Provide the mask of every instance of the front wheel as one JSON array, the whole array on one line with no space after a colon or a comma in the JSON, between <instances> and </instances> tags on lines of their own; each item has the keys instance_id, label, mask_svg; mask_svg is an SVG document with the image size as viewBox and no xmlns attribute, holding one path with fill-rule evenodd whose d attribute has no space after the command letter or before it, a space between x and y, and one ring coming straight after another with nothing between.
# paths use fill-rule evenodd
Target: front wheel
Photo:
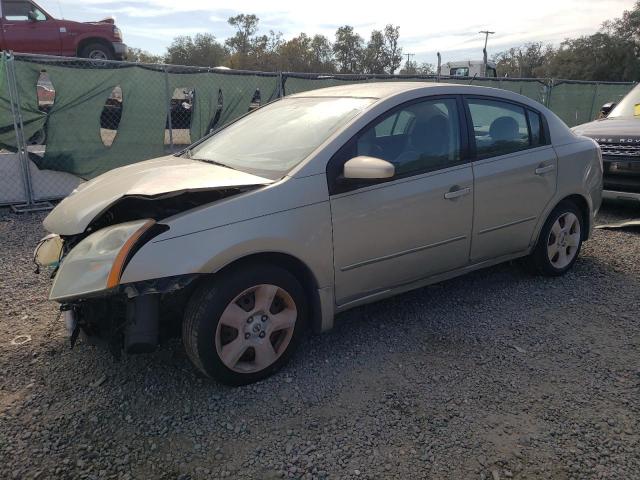
<instances>
[{"instance_id":1,"label":"front wheel","mask_svg":"<svg viewBox=\"0 0 640 480\"><path fill-rule=\"evenodd\" d=\"M93 43L86 46L82 49L80 53L80 57L86 58L94 60L112 60L115 58L113 53L111 49L107 46L103 44L99 43Z\"/></svg>"},{"instance_id":2,"label":"front wheel","mask_svg":"<svg viewBox=\"0 0 640 480\"><path fill-rule=\"evenodd\" d=\"M535 248L528 260L528 266L535 273L551 276L558 276L563 274L571 268L577 259L582 245L583 223L582 214L573 202L563 201L550 214L542 229Z\"/></svg>"},{"instance_id":3,"label":"front wheel","mask_svg":"<svg viewBox=\"0 0 640 480\"><path fill-rule=\"evenodd\" d=\"M253 267L229 271L202 285L194 293L187 307L183 324L183 341L188 355L192 361L204 374L225 384L237 386L255 382L272 374L284 365L300 342L305 326L307 315L307 303L304 290L295 277L285 269L270 265L257 265Z\"/></svg>"}]
</instances>

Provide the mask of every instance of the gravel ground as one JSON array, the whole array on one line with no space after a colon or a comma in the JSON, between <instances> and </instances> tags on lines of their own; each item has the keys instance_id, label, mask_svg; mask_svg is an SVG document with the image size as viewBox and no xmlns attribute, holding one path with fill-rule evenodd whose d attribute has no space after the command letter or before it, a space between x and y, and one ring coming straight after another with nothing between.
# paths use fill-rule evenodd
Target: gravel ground
<instances>
[{"instance_id":1,"label":"gravel ground","mask_svg":"<svg viewBox=\"0 0 640 480\"><path fill-rule=\"evenodd\" d=\"M572 272L557 280L529 276L516 264L501 265L345 313L330 334L308 338L290 365L277 375L258 384L235 389L224 387L197 376L178 340L151 355L127 357L117 363L103 350L83 344L70 351L55 306L45 300L50 282L45 274L34 275L30 259L34 244L43 235L41 214L17 216L0 209L0 302L0 478L172 479L239 478L374 478L531 479L640 478L640 233L597 230ZM640 217L640 210L615 204L602 211L600 222Z\"/></svg>"}]
</instances>

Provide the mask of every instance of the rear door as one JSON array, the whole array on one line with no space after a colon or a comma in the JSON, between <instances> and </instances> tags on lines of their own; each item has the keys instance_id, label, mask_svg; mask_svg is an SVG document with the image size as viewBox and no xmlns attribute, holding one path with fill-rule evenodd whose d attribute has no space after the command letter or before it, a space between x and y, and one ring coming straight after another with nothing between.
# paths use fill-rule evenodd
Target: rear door
<instances>
[{"instance_id":1,"label":"rear door","mask_svg":"<svg viewBox=\"0 0 640 480\"><path fill-rule=\"evenodd\" d=\"M394 109L373 122L347 144L329 163L327 174L329 184L333 229L336 302L340 305L442 272L468 264L473 210L472 193L473 177L466 150L466 125L461 121L462 100L453 96L423 99ZM396 175L388 181L364 182L357 184L340 181L344 163L357 155L373 156L392 162L396 168Z\"/></svg>"},{"instance_id":2,"label":"rear door","mask_svg":"<svg viewBox=\"0 0 640 480\"><path fill-rule=\"evenodd\" d=\"M61 40L58 22L41 9L31 2L23 0L2 0L2 21L4 44L4 48L17 52L56 55L60 54Z\"/></svg>"},{"instance_id":3,"label":"rear door","mask_svg":"<svg viewBox=\"0 0 640 480\"><path fill-rule=\"evenodd\" d=\"M475 159L472 164L474 175L474 223L471 256L472 263L526 250L531 243L535 227L546 207L556 193L557 159L554 149L550 144L543 117L540 113L523 105L488 97L467 97L466 101L469 129L472 133L470 141L475 150Z\"/></svg>"}]
</instances>

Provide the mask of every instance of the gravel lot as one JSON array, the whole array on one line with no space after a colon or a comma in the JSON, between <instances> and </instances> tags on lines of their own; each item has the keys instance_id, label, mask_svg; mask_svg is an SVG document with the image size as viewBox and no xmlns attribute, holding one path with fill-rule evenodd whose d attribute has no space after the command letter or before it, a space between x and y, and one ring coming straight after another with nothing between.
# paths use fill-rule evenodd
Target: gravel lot
<instances>
[{"instance_id":1,"label":"gravel lot","mask_svg":"<svg viewBox=\"0 0 640 480\"><path fill-rule=\"evenodd\" d=\"M190 479L221 478L374 478L531 479L640 478L640 233L599 230L587 244L574 270L560 279L530 277L516 264L504 264L339 315L334 332L308 339L290 365L274 377L253 386L231 389L198 377L177 340L151 355L127 357L116 363L106 351L82 344L70 351L55 305L45 301L50 283L46 274L34 275L30 259L35 242L43 235L41 214L17 216L0 209L0 303L0 478ZM640 209L613 204L602 211L600 222L640 217ZM19 346L11 343L21 334L31 339Z\"/></svg>"}]
</instances>

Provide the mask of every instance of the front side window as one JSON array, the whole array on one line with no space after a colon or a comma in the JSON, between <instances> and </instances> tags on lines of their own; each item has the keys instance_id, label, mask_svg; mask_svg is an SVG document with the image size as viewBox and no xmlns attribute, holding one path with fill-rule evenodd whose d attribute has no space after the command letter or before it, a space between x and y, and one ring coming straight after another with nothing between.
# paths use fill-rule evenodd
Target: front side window
<instances>
[{"instance_id":1,"label":"front side window","mask_svg":"<svg viewBox=\"0 0 640 480\"><path fill-rule=\"evenodd\" d=\"M511 153L530 148L530 138L525 109L516 105L500 101L480 99L469 99L467 103L470 111L473 125L476 148L477 158L482 159Z\"/></svg>"},{"instance_id":2,"label":"front side window","mask_svg":"<svg viewBox=\"0 0 640 480\"><path fill-rule=\"evenodd\" d=\"M31 13L32 18L38 21L42 21L46 20L46 15L34 5L30 2L20 1L14 1L10 2L3 2L2 6L3 10L4 18L9 21L31 21L30 14Z\"/></svg>"},{"instance_id":3,"label":"front side window","mask_svg":"<svg viewBox=\"0 0 640 480\"><path fill-rule=\"evenodd\" d=\"M358 135L356 142L356 154L381 158L394 164L397 175L440 169L459 163L461 158L460 143L460 135L457 105L455 99L436 99L412 104L390 113Z\"/></svg>"},{"instance_id":4,"label":"front side window","mask_svg":"<svg viewBox=\"0 0 640 480\"><path fill-rule=\"evenodd\" d=\"M293 97L280 100L255 110L187 151L185 155L196 160L208 161L268 178L275 179L280 178L303 160L334 133L372 104L376 100L371 98L329 97Z\"/></svg>"}]
</instances>

